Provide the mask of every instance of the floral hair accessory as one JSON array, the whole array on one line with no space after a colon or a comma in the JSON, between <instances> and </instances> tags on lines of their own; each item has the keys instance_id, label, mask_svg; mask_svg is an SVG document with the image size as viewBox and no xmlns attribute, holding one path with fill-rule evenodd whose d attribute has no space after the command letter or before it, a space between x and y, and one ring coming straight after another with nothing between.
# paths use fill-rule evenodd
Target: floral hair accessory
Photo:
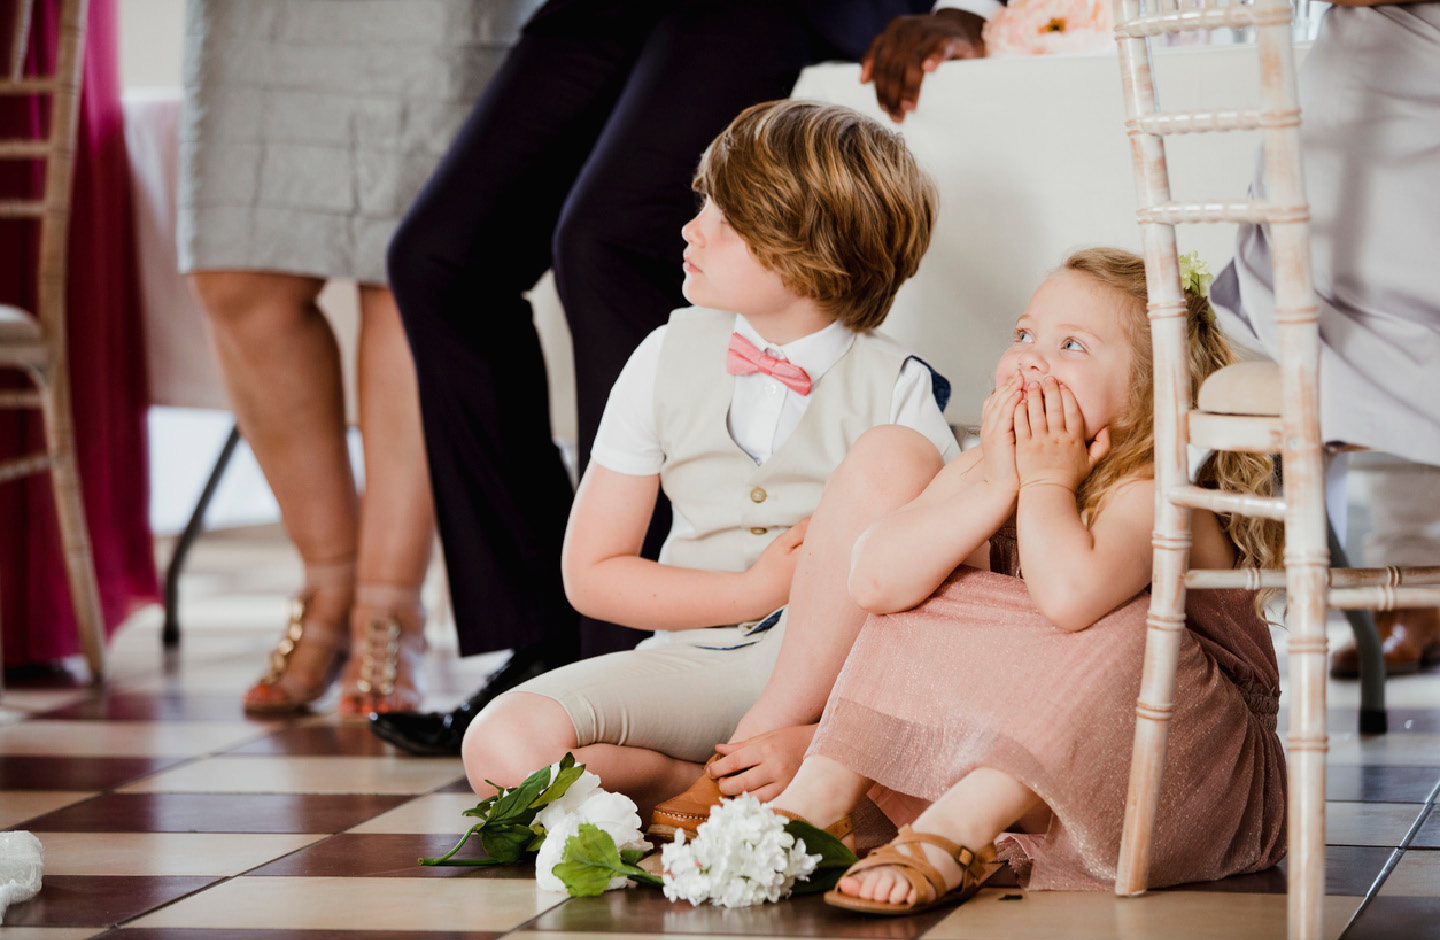
<instances>
[{"instance_id":1,"label":"floral hair accessory","mask_svg":"<svg viewBox=\"0 0 1440 940\"><path fill-rule=\"evenodd\" d=\"M1198 251L1192 251L1178 257L1180 278L1182 290L1196 294L1206 303L1203 313L1204 321L1213 326L1217 320L1213 307L1209 301L1208 290L1215 277L1209 270L1208 265L1199 258Z\"/></svg>"},{"instance_id":2,"label":"floral hair accessory","mask_svg":"<svg viewBox=\"0 0 1440 940\"><path fill-rule=\"evenodd\" d=\"M1178 257L1180 277L1182 288L1187 291L1191 291L1208 301L1208 289L1214 278L1206 263L1199 258L1198 251L1192 251Z\"/></svg>"}]
</instances>

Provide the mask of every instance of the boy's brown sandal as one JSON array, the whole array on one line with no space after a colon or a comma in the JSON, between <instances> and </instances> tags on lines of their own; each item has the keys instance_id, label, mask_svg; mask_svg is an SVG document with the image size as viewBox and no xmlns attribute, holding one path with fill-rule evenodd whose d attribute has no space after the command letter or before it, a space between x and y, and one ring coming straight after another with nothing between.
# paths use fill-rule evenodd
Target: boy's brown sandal
<instances>
[{"instance_id":1,"label":"boy's brown sandal","mask_svg":"<svg viewBox=\"0 0 1440 940\"><path fill-rule=\"evenodd\" d=\"M914 898L910 903L897 904L884 901L864 899L841 893L837 887L826 893L823 898L827 904L853 911L886 915L906 915L923 911L944 904L958 903L972 896L999 867L994 846L989 845L978 851L961 846L944 837L929 833L916 832L906 825L892 842L875 850L847 870L844 877L878 867L893 867L908 881L914 891ZM922 842L934 845L952 857L961 869L961 882L948 890L943 876L924 856Z\"/></svg>"}]
</instances>

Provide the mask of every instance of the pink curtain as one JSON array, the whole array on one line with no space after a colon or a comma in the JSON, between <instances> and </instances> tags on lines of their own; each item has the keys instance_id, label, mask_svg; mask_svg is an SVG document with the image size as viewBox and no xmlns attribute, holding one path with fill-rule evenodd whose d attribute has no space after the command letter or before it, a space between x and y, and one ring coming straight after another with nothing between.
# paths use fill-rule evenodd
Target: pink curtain
<instances>
[{"instance_id":1,"label":"pink curtain","mask_svg":"<svg viewBox=\"0 0 1440 940\"><path fill-rule=\"evenodd\" d=\"M69 247L68 288L69 351L79 466L107 630L112 631L138 604L158 598L149 524L145 420L147 400L143 337L131 220L130 192L119 95L117 6L115 0L90 0ZM39 475L0 485L0 630L5 667L47 661L73 654L79 648L47 476ZM35 228L29 224L0 222L0 300L30 308L34 301ZM0 456L42 450L42 423L34 412L0 412ZM38 2L30 59L50 62L58 29L58 2ZM34 175L24 163L0 164L0 191L15 195ZM7 108L0 116L6 131L39 124L34 108Z\"/></svg>"}]
</instances>

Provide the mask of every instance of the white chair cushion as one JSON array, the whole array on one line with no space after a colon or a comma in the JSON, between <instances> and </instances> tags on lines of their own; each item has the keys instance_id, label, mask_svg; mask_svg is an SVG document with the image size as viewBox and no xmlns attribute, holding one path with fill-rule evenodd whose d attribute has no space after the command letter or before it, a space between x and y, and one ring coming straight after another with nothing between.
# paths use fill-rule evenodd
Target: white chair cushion
<instances>
[{"instance_id":1,"label":"white chair cushion","mask_svg":"<svg viewBox=\"0 0 1440 940\"><path fill-rule=\"evenodd\" d=\"M1279 365L1268 361L1252 361L1230 365L1213 374L1202 384L1197 397L1198 410L1211 413L1237 415L1280 416L1283 399Z\"/></svg>"},{"instance_id":2,"label":"white chair cushion","mask_svg":"<svg viewBox=\"0 0 1440 940\"><path fill-rule=\"evenodd\" d=\"M34 342L40 340L42 336L38 321L24 310L0 303L0 343Z\"/></svg>"}]
</instances>

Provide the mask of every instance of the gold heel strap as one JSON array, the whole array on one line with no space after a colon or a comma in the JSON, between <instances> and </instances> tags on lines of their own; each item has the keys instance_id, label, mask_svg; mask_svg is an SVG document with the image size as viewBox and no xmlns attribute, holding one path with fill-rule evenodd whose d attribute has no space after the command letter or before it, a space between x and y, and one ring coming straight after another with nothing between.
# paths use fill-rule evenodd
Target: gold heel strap
<instances>
[{"instance_id":1,"label":"gold heel strap","mask_svg":"<svg viewBox=\"0 0 1440 940\"><path fill-rule=\"evenodd\" d=\"M419 588L369 583L357 587L355 605L363 624L356 640L359 645L360 669L354 686L359 693L388 697L395 693L402 642L409 638L411 646L423 646L423 629L424 607L421 601Z\"/></svg>"},{"instance_id":2,"label":"gold heel strap","mask_svg":"<svg viewBox=\"0 0 1440 940\"><path fill-rule=\"evenodd\" d=\"M275 684L286 671L289 658L307 633L305 624L312 595L307 594L290 598L287 625L275 647L270 651L266 675L259 681L266 684ZM323 630L317 630L310 633L309 643L318 642L339 649L342 645L339 636L329 635Z\"/></svg>"},{"instance_id":3,"label":"gold heel strap","mask_svg":"<svg viewBox=\"0 0 1440 940\"><path fill-rule=\"evenodd\" d=\"M372 620L366 626L361 647L360 674L355 686L359 692L367 694L374 692L386 697L394 693L402 630L398 622L392 617Z\"/></svg>"}]
</instances>

